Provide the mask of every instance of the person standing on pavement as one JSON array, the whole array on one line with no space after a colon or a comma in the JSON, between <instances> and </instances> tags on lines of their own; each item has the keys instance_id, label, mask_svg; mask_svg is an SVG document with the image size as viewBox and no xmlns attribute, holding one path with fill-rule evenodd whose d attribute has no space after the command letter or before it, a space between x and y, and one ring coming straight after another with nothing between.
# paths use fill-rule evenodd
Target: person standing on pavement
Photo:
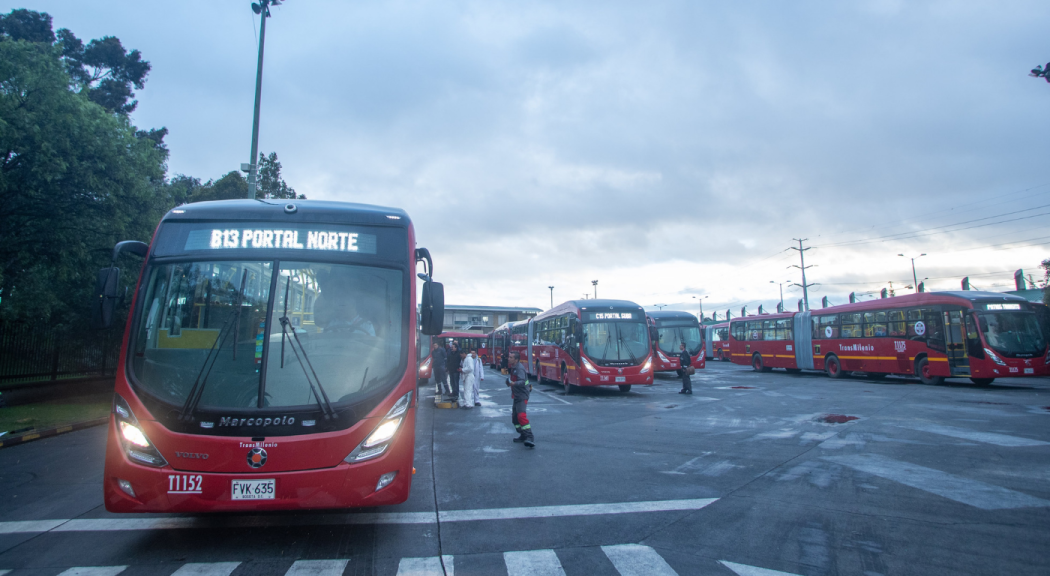
<instances>
[{"instance_id":1,"label":"person standing on pavement","mask_svg":"<svg viewBox=\"0 0 1050 576\"><path fill-rule=\"evenodd\" d=\"M506 385L511 388L513 404L512 409L512 422L519 433L519 437L512 440L517 443L521 443L530 448L534 447L534 437L531 426L526 413L527 404L531 391L531 387L525 367L520 361L520 354L515 351L509 354L508 363L509 376L506 380Z\"/></svg>"},{"instance_id":2,"label":"person standing on pavement","mask_svg":"<svg viewBox=\"0 0 1050 576\"><path fill-rule=\"evenodd\" d=\"M437 342L433 342L432 347L431 362L433 375L437 388L436 393L440 395L444 393L446 389L447 373L447 351Z\"/></svg>"},{"instance_id":3,"label":"person standing on pavement","mask_svg":"<svg viewBox=\"0 0 1050 576\"><path fill-rule=\"evenodd\" d=\"M458 347L454 341L450 343L448 355L447 369L449 373L449 377L451 389L451 397L452 401L458 401L459 391L460 366L461 362Z\"/></svg>"},{"instance_id":4,"label":"person standing on pavement","mask_svg":"<svg viewBox=\"0 0 1050 576\"><path fill-rule=\"evenodd\" d=\"M475 364L474 360L465 349L460 351L460 383L463 393L460 407L466 409L472 409L474 406L474 399L473 395L474 387L474 376Z\"/></svg>"},{"instance_id":5,"label":"person standing on pavement","mask_svg":"<svg viewBox=\"0 0 1050 576\"><path fill-rule=\"evenodd\" d=\"M682 387L681 394L692 394L691 378L688 370L691 366L692 359L686 348L686 344L683 341L680 345L679 361L680 359L680 369L679 371L682 378Z\"/></svg>"},{"instance_id":6,"label":"person standing on pavement","mask_svg":"<svg viewBox=\"0 0 1050 576\"><path fill-rule=\"evenodd\" d=\"M477 355L476 351L472 351L471 355L475 363L473 389L473 398L475 407L480 407L480 382L484 380L484 364L480 357Z\"/></svg>"}]
</instances>

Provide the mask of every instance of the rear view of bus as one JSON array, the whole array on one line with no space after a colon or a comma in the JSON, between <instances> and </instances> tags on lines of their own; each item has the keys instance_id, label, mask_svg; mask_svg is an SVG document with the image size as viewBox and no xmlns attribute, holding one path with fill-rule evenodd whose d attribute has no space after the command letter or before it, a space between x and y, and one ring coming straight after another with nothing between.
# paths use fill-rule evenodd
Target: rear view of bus
<instances>
[{"instance_id":1,"label":"rear view of bus","mask_svg":"<svg viewBox=\"0 0 1050 576\"><path fill-rule=\"evenodd\" d=\"M698 318L689 312L673 311L651 311L647 313L655 356L654 361L654 371L676 371L681 367L679 357L681 351L680 346L683 342L691 358L691 365L695 369L705 368L705 358L702 334Z\"/></svg>"},{"instance_id":2,"label":"rear view of bus","mask_svg":"<svg viewBox=\"0 0 1050 576\"><path fill-rule=\"evenodd\" d=\"M417 259L429 263L420 306L424 333L440 332L443 296L440 284L430 282L432 263L425 249L415 250L414 228L402 210L341 203L302 201L286 204L241 200L185 205L166 214L151 244L119 243L113 259L125 248L147 258L133 300L119 366L105 462L104 495L107 509L114 512L190 512L359 507L405 502L411 486L418 361L415 283ZM99 275L103 303L117 292L112 268Z\"/></svg>"}]
</instances>

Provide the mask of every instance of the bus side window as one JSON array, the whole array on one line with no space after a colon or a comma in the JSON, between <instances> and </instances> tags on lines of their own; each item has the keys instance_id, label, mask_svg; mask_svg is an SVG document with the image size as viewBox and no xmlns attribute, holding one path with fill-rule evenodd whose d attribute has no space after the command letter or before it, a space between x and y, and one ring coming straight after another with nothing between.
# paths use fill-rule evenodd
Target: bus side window
<instances>
[{"instance_id":1,"label":"bus side window","mask_svg":"<svg viewBox=\"0 0 1050 576\"><path fill-rule=\"evenodd\" d=\"M762 322L763 328L763 340L777 340L776 327L776 321L767 320Z\"/></svg>"},{"instance_id":2,"label":"bus side window","mask_svg":"<svg viewBox=\"0 0 1050 576\"><path fill-rule=\"evenodd\" d=\"M861 314L859 313L840 314L841 320L841 337L846 338L858 338L862 336L862 331Z\"/></svg>"},{"instance_id":3,"label":"bus side window","mask_svg":"<svg viewBox=\"0 0 1050 576\"><path fill-rule=\"evenodd\" d=\"M900 310L892 310L887 313L889 323L888 326L888 334L892 337L903 337L906 335L905 320L904 312Z\"/></svg>"},{"instance_id":4,"label":"bus side window","mask_svg":"<svg viewBox=\"0 0 1050 576\"><path fill-rule=\"evenodd\" d=\"M977 358L984 358L983 346L977 331L974 312L966 313L965 320L967 347L968 355Z\"/></svg>"}]
</instances>

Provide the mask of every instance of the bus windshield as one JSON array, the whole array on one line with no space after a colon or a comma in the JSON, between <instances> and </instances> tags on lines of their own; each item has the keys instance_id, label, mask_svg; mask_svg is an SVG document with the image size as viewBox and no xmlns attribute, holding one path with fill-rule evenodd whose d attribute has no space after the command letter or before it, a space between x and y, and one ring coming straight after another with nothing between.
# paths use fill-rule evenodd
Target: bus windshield
<instances>
[{"instance_id":1,"label":"bus windshield","mask_svg":"<svg viewBox=\"0 0 1050 576\"><path fill-rule=\"evenodd\" d=\"M658 343L660 350L667 354L677 355L680 351L679 346L683 341L686 345L686 349L690 355L695 355L701 350L701 339L699 327L695 325L690 325L684 324L679 326L674 326L658 325L657 331L658 335Z\"/></svg>"},{"instance_id":2,"label":"bus windshield","mask_svg":"<svg viewBox=\"0 0 1050 576\"><path fill-rule=\"evenodd\" d=\"M988 345L996 351L1008 356L1032 356L1041 354L1046 351L1047 342L1043 330L1035 313L1022 311L1016 312L987 312L977 312L981 331Z\"/></svg>"},{"instance_id":3,"label":"bus windshield","mask_svg":"<svg viewBox=\"0 0 1050 576\"><path fill-rule=\"evenodd\" d=\"M584 351L589 358L598 362L620 362L627 361L637 365L643 361L648 352L648 331L645 323L641 321L621 321L619 322L598 322L584 323L582 327Z\"/></svg>"},{"instance_id":4,"label":"bus windshield","mask_svg":"<svg viewBox=\"0 0 1050 576\"><path fill-rule=\"evenodd\" d=\"M181 406L197 381L203 388L199 406L242 409L312 405L318 403L305 373L314 374L333 405L347 404L397 382L402 354L403 274L399 271L363 266L310 262L268 261L196 261L153 266L147 273L130 367L137 385L162 401Z\"/></svg>"}]
</instances>

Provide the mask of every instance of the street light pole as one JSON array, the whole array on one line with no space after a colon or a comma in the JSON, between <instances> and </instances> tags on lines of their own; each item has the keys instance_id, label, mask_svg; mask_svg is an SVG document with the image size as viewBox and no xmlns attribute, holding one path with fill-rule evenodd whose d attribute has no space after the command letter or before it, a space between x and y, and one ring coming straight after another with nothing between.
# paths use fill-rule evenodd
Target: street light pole
<instances>
[{"instance_id":1,"label":"street light pole","mask_svg":"<svg viewBox=\"0 0 1050 576\"><path fill-rule=\"evenodd\" d=\"M596 286L597 288L598 280L592 280L591 282L594 287L594 299L597 299Z\"/></svg>"},{"instance_id":2,"label":"street light pole","mask_svg":"<svg viewBox=\"0 0 1050 576\"><path fill-rule=\"evenodd\" d=\"M703 298L699 298L698 296L694 295L692 297L698 300L700 315L699 320L700 318L700 323L702 324L704 319L703 315L702 306L702 301L704 298L708 298L708 296L704 296Z\"/></svg>"},{"instance_id":3,"label":"street light pole","mask_svg":"<svg viewBox=\"0 0 1050 576\"><path fill-rule=\"evenodd\" d=\"M918 284L916 271L915 264L915 259L926 256L925 252L915 257L910 257L912 267L913 275L913 286L916 293L918 293ZM898 256L903 257L908 257L903 254L898 254Z\"/></svg>"},{"instance_id":4,"label":"street light pole","mask_svg":"<svg viewBox=\"0 0 1050 576\"><path fill-rule=\"evenodd\" d=\"M553 292L554 286L549 286L550 292L551 294L550 299L551 297L551 308L553 308Z\"/></svg>"},{"instance_id":5,"label":"street light pole","mask_svg":"<svg viewBox=\"0 0 1050 576\"><path fill-rule=\"evenodd\" d=\"M261 20L257 69L251 151L251 157L249 165L248 186L248 199L256 199L258 173L258 143L261 103L261 86L263 69L265 36L265 23L270 14L269 7L279 5L281 0L259 0L258 4L254 1L251 5L254 12L260 15Z\"/></svg>"}]
</instances>

